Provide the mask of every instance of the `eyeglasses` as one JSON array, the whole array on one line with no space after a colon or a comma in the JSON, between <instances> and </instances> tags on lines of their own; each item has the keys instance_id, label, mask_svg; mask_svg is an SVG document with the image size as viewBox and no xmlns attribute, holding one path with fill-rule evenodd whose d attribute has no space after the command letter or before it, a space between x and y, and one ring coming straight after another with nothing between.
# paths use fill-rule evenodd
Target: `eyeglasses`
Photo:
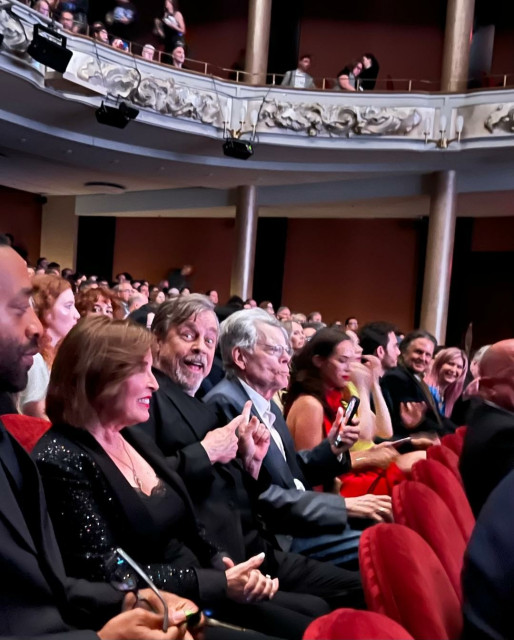
<instances>
[{"instance_id":1,"label":"eyeglasses","mask_svg":"<svg viewBox=\"0 0 514 640\"><path fill-rule=\"evenodd\" d=\"M290 345L285 346L276 344L272 345L265 343L261 342L257 342L258 345L262 347L264 351L270 355L275 356L278 358L282 357L285 352L290 358L293 354L293 350Z\"/></svg>"},{"instance_id":2,"label":"eyeglasses","mask_svg":"<svg viewBox=\"0 0 514 640\"><path fill-rule=\"evenodd\" d=\"M106 560L106 567L110 577L110 582L113 587L119 591L127 593L134 593L137 599L141 600L138 594L138 575L146 584L155 594L163 605L163 622L162 629L165 634L167 632L169 625L168 606L156 587L150 578L136 562L121 548L118 548L108 556Z\"/></svg>"}]
</instances>

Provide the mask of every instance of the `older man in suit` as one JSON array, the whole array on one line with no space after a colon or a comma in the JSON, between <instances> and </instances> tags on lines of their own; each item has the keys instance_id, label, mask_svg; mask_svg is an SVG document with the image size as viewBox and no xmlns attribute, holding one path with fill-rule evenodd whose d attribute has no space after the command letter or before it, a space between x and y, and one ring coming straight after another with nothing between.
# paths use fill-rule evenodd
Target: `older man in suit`
<instances>
[{"instance_id":1,"label":"older man in suit","mask_svg":"<svg viewBox=\"0 0 514 640\"><path fill-rule=\"evenodd\" d=\"M293 553L286 553L276 548L276 540L267 528L268 514L262 520L257 510L257 497L270 490L283 495L275 499L275 519L282 519L290 536L304 520L298 515L308 511L312 525L318 520L326 521L327 531L342 532L345 526L345 511L338 496L332 496L332 507L323 511L314 504L292 505L287 493L279 487L275 489L267 472L260 469L271 439L265 428L251 434L238 416L228 424L219 420L215 411L194 397L203 380L209 373L213 360L219 329L213 303L205 296L193 294L159 306L152 328L157 339L154 361L156 365L155 375L160 387L152 396L149 421L136 427L150 434L168 458L168 462L181 476L188 488L201 520L212 537L236 563L260 552L267 554L260 571L279 577L282 591L292 595L297 607L302 603L302 594L311 594L323 598L332 606L362 605L362 596L358 574Z\"/></svg>"},{"instance_id":2,"label":"older man in suit","mask_svg":"<svg viewBox=\"0 0 514 640\"><path fill-rule=\"evenodd\" d=\"M290 548L294 551L342 564L355 557L360 533L347 527L345 531L336 533L329 528L334 516L347 524L348 515L361 516L380 521L390 518L390 499L383 496L367 496L345 499L338 495L313 491L312 486L332 483L335 477L348 471L351 465L348 453L335 446L336 429L319 445L310 451L295 452L293 441L278 406L272 400L274 394L288 385L291 348L286 330L276 319L259 310L243 310L232 315L222 325L220 339L221 352L227 375L204 399L227 419L238 413L249 399L253 404L252 410L269 429L271 436L270 446L263 462L263 469L271 477L271 487L261 495L261 507L267 515L271 526L278 533L285 534L288 523L274 514L274 509L286 502L297 524L286 531L295 535L290 541Z\"/></svg>"},{"instance_id":3,"label":"older man in suit","mask_svg":"<svg viewBox=\"0 0 514 640\"><path fill-rule=\"evenodd\" d=\"M170 640L183 637L186 629L171 625L167 633L162 632L162 616L142 609L136 609L122 613L123 594L114 590L110 585L67 578L47 510L41 482L36 467L27 454L7 432L0 421L0 572L2 579L0 590L0 637L21 638L43 637L49 640L83 640L129 638L136 640ZM32 290L25 262L0 239L0 396L24 389L42 328L30 304ZM165 594L170 605L183 603L196 608L186 600ZM162 606L148 588L141 594L155 605ZM172 622L181 623L185 620L184 611L170 615ZM136 599L130 594L133 606Z\"/></svg>"}]
</instances>

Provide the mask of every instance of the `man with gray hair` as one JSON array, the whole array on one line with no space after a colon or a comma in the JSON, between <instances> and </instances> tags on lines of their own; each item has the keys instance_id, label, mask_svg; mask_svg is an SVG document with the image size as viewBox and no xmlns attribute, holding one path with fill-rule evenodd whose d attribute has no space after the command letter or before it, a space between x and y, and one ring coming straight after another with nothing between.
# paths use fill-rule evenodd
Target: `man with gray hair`
<instances>
[{"instance_id":1,"label":"man with gray hair","mask_svg":"<svg viewBox=\"0 0 514 640\"><path fill-rule=\"evenodd\" d=\"M219 330L213 302L201 294L192 294L160 305L156 313L152 328L156 338L154 374L160 387L151 398L149 421L136 427L152 437L167 458L169 464L183 479L189 491L201 521L205 525L210 537L236 565L261 552L266 555L259 570L279 579L280 587L272 602L300 612L320 615L319 604L314 610L308 597L322 598L332 607L363 605L359 574L277 549L275 537L268 532L257 512L258 498L270 485L267 473L260 473L262 461L268 449L270 437L267 427L240 414L228 424L220 419L214 410L194 397L202 381L210 372ZM297 524L294 518L289 521L290 534ZM338 530L344 529L344 522L339 521L333 526ZM339 496L332 496L335 501L340 501ZM250 402L244 410L249 413Z\"/></svg>"},{"instance_id":2,"label":"man with gray hair","mask_svg":"<svg viewBox=\"0 0 514 640\"><path fill-rule=\"evenodd\" d=\"M252 412L269 429L271 437L269 448L261 467L270 476L272 484L261 496L262 509L277 534L294 533L295 538L281 536L281 543L293 551L325 558L341 564L356 558L360 533L345 527L348 516L364 517L379 521L391 519L390 497L369 495L345 499L336 494L311 491L312 486L332 484L335 478L352 468L347 447L337 447L335 443L337 432L335 425L329 435L321 444L309 451L295 452L294 444L281 412L272 399L276 392L287 387L289 376L289 365L292 353L287 332L281 323L262 310L243 310L232 315L221 325L220 346L227 377L206 395L204 401L210 404L226 419L238 414L249 399L253 404ZM355 427L354 441L358 438L359 428ZM295 526L290 526L294 518Z\"/></svg>"}]
</instances>

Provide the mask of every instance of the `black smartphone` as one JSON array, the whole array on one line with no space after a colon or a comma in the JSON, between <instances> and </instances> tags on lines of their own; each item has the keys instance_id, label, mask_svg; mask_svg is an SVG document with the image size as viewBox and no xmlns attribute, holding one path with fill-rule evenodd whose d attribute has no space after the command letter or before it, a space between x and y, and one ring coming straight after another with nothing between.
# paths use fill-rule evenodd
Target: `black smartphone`
<instances>
[{"instance_id":1,"label":"black smartphone","mask_svg":"<svg viewBox=\"0 0 514 640\"><path fill-rule=\"evenodd\" d=\"M351 396L351 397L346 408L345 415L346 420L345 421L346 424L350 424L356 413L358 409L360 403L360 399L356 396ZM334 442L335 447L342 447L343 443L340 436L340 433L342 425L340 425L338 433Z\"/></svg>"}]
</instances>

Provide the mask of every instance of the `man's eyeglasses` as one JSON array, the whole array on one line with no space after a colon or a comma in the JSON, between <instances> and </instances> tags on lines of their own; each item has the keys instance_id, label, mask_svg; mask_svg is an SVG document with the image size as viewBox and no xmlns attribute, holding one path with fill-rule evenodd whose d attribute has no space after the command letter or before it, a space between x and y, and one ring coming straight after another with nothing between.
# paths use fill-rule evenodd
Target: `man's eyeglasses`
<instances>
[{"instance_id":1,"label":"man's eyeglasses","mask_svg":"<svg viewBox=\"0 0 514 640\"><path fill-rule=\"evenodd\" d=\"M276 344L272 345L265 343L261 342L257 342L258 345L262 347L264 351L270 355L275 356L280 359L285 352L290 358L293 354L293 350L290 345L285 346Z\"/></svg>"},{"instance_id":2,"label":"man's eyeglasses","mask_svg":"<svg viewBox=\"0 0 514 640\"><path fill-rule=\"evenodd\" d=\"M163 632L167 632L169 625L168 606L156 587L150 578L132 558L122 548L117 548L113 553L109 555L106 561L106 567L109 573L109 581L114 588L120 591L128 593L133 592L137 599L141 600L138 595L138 575L157 596L163 606Z\"/></svg>"}]
</instances>

